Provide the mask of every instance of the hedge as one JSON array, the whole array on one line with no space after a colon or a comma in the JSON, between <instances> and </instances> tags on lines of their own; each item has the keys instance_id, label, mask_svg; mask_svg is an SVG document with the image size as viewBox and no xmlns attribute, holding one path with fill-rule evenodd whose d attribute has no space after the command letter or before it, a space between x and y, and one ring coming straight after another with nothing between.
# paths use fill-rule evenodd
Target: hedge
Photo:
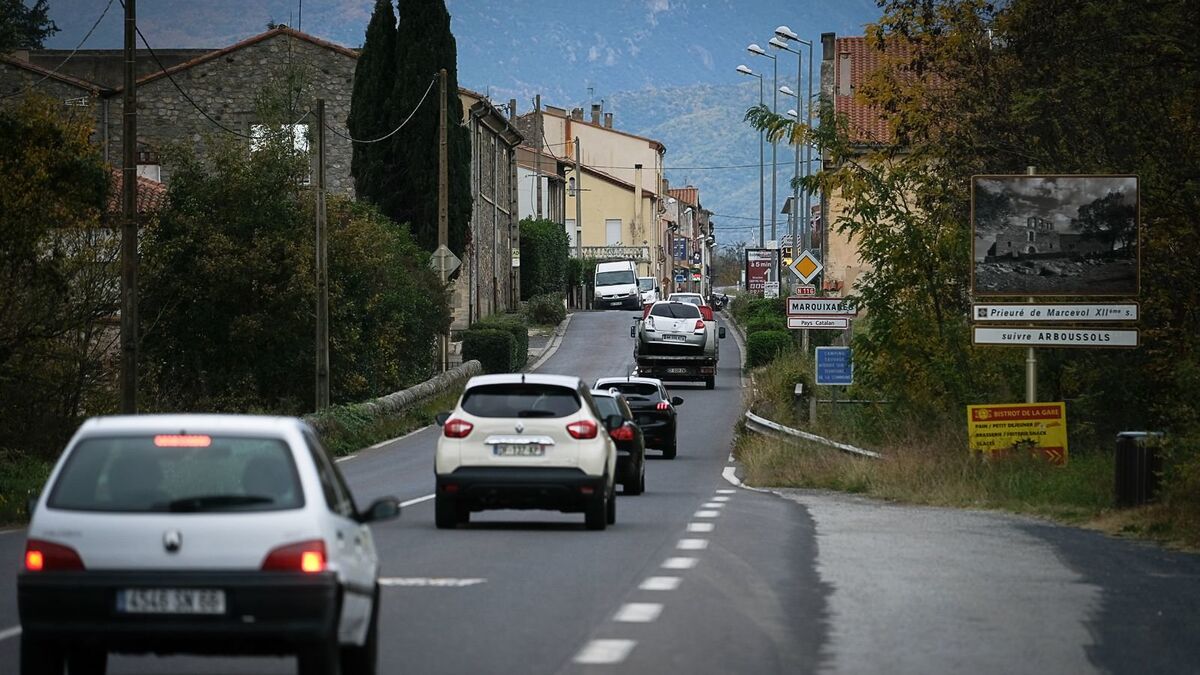
<instances>
[{"instance_id":1,"label":"hedge","mask_svg":"<svg viewBox=\"0 0 1200 675\"><path fill-rule=\"evenodd\" d=\"M481 328L501 330L508 332L513 338L509 366L504 372L514 372L523 369L528 359L528 328L523 318L518 315L495 314L485 318L475 323L472 328Z\"/></svg>"},{"instance_id":2,"label":"hedge","mask_svg":"<svg viewBox=\"0 0 1200 675\"><path fill-rule=\"evenodd\" d=\"M744 329L747 336L758 332L788 330L786 319L783 317L750 316L743 324Z\"/></svg>"},{"instance_id":3,"label":"hedge","mask_svg":"<svg viewBox=\"0 0 1200 675\"><path fill-rule=\"evenodd\" d=\"M569 240L563 226L548 220L525 219L521 221L519 242L521 263L520 270L520 281L521 299L526 300L535 296L561 291L566 283Z\"/></svg>"},{"instance_id":4,"label":"hedge","mask_svg":"<svg viewBox=\"0 0 1200 675\"><path fill-rule=\"evenodd\" d=\"M566 319L566 311L561 293L547 293L530 298L525 309L525 315L531 323L542 325L556 325Z\"/></svg>"},{"instance_id":5,"label":"hedge","mask_svg":"<svg viewBox=\"0 0 1200 675\"><path fill-rule=\"evenodd\" d=\"M485 373L499 373L512 372L513 336L509 331L491 328L472 328L462 332L463 340L462 355L464 362L476 359L480 362Z\"/></svg>"},{"instance_id":6,"label":"hedge","mask_svg":"<svg viewBox=\"0 0 1200 675\"><path fill-rule=\"evenodd\" d=\"M793 338L790 332L785 330L768 330L749 334L747 338L747 367L755 367L771 362L779 352L792 346Z\"/></svg>"}]
</instances>

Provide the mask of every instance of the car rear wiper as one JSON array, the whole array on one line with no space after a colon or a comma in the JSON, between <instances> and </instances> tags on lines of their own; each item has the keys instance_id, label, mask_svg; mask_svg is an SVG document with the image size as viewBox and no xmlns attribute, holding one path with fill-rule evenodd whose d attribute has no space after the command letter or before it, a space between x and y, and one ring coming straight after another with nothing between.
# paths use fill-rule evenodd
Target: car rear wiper
<instances>
[{"instance_id":1,"label":"car rear wiper","mask_svg":"<svg viewBox=\"0 0 1200 675\"><path fill-rule=\"evenodd\" d=\"M182 498L174 500L168 503L168 510L172 512L195 512L213 510L219 510L236 507L273 503L275 499L271 497L254 495L219 494L217 495L201 495Z\"/></svg>"},{"instance_id":2,"label":"car rear wiper","mask_svg":"<svg viewBox=\"0 0 1200 675\"><path fill-rule=\"evenodd\" d=\"M516 416L519 418L546 417L556 417L557 415L555 412L546 410L519 410Z\"/></svg>"}]
</instances>

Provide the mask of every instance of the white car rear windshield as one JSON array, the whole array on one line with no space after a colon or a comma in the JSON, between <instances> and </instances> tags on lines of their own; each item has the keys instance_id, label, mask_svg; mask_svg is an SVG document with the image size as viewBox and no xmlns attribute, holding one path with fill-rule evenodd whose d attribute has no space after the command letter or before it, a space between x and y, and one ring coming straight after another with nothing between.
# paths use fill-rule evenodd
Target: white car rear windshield
<instances>
[{"instance_id":1,"label":"white car rear windshield","mask_svg":"<svg viewBox=\"0 0 1200 675\"><path fill-rule=\"evenodd\" d=\"M653 278L639 278L638 282L639 290L646 291L655 290L656 280Z\"/></svg>"},{"instance_id":2,"label":"white car rear windshield","mask_svg":"<svg viewBox=\"0 0 1200 675\"><path fill-rule=\"evenodd\" d=\"M697 306L690 304L677 302L657 303L650 312L651 316L679 319L700 318L701 314Z\"/></svg>"},{"instance_id":3,"label":"white car rear windshield","mask_svg":"<svg viewBox=\"0 0 1200 675\"><path fill-rule=\"evenodd\" d=\"M600 272L595 275L595 286L608 286L622 284L636 284L636 278L632 270L620 270L622 271Z\"/></svg>"},{"instance_id":4,"label":"white car rear windshield","mask_svg":"<svg viewBox=\"0 0 1200 675\"><path fill-rule=\"evenodd\" d=\"M634 401L642 398L646 398L657 401L660 397L658 388L655 384L631 382L624 382L622 383L614 383L601 385L599 388L608 389L615 389L629 397L635 397Z\"/></svg>"},{"instance_id":5,"label":"white car rear windshield","mask_svg":"<svg viewBox=\"0 0 1200 675\"><path fill-rule=\"evenodd\" d=\"M592 398L595 402L597 410L602 417L608 417L614 415L623 416L616 399L610 396L593 394Z\"/></svg>"},{"instance_id":6,"label":"white car rear windshield","mask_svg":"<svg viewBox=\"0 0 1200 675\"><path fill-rule=\"evenodd\" d=\"M48 507L69 510L123 512L176 512L263 511L301 508L305 503L291 452L282 440L187 434L162 434L153 436L94 438L81 441L72 451L49 496Z\"/></svg>"},{"instance_id":7,"label":"white car rear windshield","mask_svg":"<svg viewBox=\"0 0 1200 675\"><path fill-rule=\"evenodd\" d=\"M465 412L478 417L511 418L564 417L578 412L582 405L576 392L569 388L551 385L528 383L513 383L475 386L465 392L461 407Z\"/></svg>"}]
</instances>

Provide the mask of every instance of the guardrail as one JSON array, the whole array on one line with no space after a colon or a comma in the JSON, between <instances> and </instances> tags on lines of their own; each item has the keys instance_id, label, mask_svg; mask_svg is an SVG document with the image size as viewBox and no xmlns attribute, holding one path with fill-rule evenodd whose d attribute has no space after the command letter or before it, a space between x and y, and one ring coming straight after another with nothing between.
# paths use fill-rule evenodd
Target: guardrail
<instances>
[{"instance_id":1,"label":"guardrail","mask_svg":"<svg viewBox=\"0 0 1200 675\"><path fill-rule=\"evenodd\" d=\"M883 456L879 453L859 448L851 445L838 442L810 433L794 429L757 415L748 410L745 414L745 425L747 429L760 435L775 436L784 435L809 441L835 448L844 452L858 456L881 460Z\"/></svg>"},{"instance_id":2,"label":"guardrail","mask_svg":"<svg viewBox=\"0 0 1200 675\"><path fill-rule=\"evenodd\" d=\"M350 406L354 412L371 419L398 414L415 405L445 392L469 378L482 372L481 363L477 360L470 360L454 368L413 386L369 401ZM326 418L320 413L306 415L304 419L321 432L322 421Z\"/></svg>"}]
</instances>

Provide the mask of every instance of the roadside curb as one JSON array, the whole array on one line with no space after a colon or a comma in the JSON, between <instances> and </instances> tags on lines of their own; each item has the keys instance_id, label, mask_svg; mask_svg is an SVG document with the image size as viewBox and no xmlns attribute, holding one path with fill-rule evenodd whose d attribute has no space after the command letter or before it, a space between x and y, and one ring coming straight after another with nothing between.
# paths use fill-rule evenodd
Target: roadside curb
<instances>
[{"instance_id":1,"label":"roadside curb","mask_svg":"<svg viewBox=\"0 0 1200 675\"><path fill-rule=\"evenodd\" d=\"M555 329L554 334L550 342L543 350L532 364L528 365L525 370L529 372L535 371L554 355L559 348L574 314L574 313L568 315Z\"/></svg>"}]
</instances>

